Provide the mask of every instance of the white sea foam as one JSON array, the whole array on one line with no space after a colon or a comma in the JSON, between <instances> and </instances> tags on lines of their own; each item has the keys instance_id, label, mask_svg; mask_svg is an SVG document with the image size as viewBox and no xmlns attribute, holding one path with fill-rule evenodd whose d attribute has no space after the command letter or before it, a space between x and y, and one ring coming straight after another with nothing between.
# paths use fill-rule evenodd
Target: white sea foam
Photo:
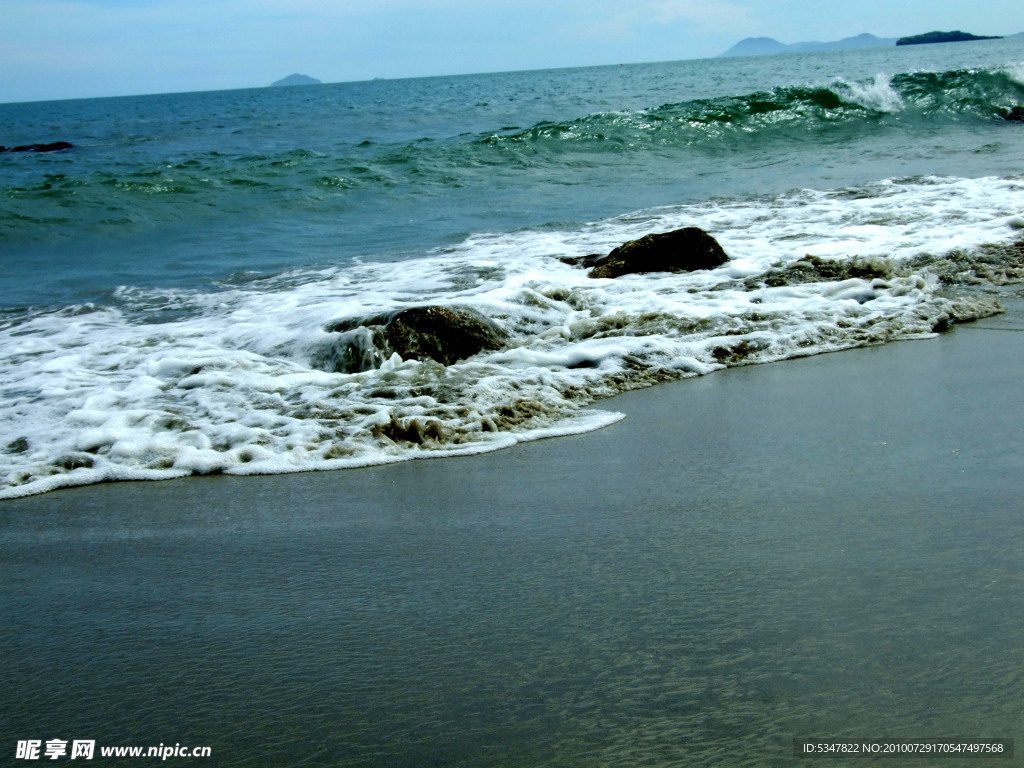
<instances>
[{"instance_id":1,"label":"white sea foam","mask_svg":"<svg viewBox=\"0 0 1024 768\"><path fill-rule=\"evenodd\" d=\"M1003 70L1007 75L1018 83L1024 85L1024 61L1018 61L1006 65Z\"/></svg>"},{"instance_id":2,"label":"white sea foam","mask_svg":"<svg viewBox=\"0 0 1024 768\"><path fill-rule=\"evenodd\" d=\"M519 441L596 429L621 417L590 406L603 396L670 378L708 373L729 364L769 361L903 338L925 337L952 318L992 311L988 299L947 298L929 267L899 267L924 253L938 254L1013 241L1024 205L1024 179L926 179L886 181L854 189L797 192L773 198L699 204L645 211L562 232L538 231L474 235L458 246L415 260L288 275L214 293L121 290L117 309L84 307L37 315L0 330L0 392L3 410L0 499L104 480L163 478L210 472L249 474L340 468L495 450ZM391 356L379 368L351 374L317 369L317 354L341 336L323 329L333 321L423 304L469 307L494 320L510 334L506 347L446 366ZM684 274L651 274L599 280L558 259L604 252L635 236L692 225L711 231L732 258L716 270ZM810 255L831 259L886 259L892 274L826 280L765 282L760 276ZM180 319L153 323L152 306L174 306Z\"/></svg>"},{"instance_id":3,"label":"white sea foam","mask_svg":"<svg viewBox=\"0 0 1024 768\"><path fill-rule=\"evenodd\" d=\"M883 74L878 74L872 80L861 83L839 80L833 83L833 87L837 90L848 100L875 111L889 113L899 112L904 109L905 103L897 91L892 88L891 79Z\"/></svg>"}]
</instances>

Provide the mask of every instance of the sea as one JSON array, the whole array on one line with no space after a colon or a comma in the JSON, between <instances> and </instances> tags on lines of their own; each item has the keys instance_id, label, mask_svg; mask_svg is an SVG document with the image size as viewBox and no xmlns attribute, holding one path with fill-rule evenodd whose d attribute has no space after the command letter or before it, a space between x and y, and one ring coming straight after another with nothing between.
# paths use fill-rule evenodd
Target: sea
<instances>
[{"instance_id":1,"label":"sea","mask_svg":"<svg viewBox=\"0 0 1024 768\"><path fill-rule=\"evenodd\" d=\"M490 451L525 441L599 429L621 418L608 398L620 392L719 370L907 339L929 339L952 325L1000 312L997 289L1024 276L1024 123L1005 118L1024 103L1024 38L849 51L0 105L0 145L68 141L71 150L0 154L0 499L105 481L163 479L198 474L265 474L338 469ZM472 310L501 328L504 344L449 364L404 358L380 346L368 319L420 305ZM577 260L643 236L695 225L712 234L731 258L717 269L593 279Z\"/></svg>"}]
</instances>

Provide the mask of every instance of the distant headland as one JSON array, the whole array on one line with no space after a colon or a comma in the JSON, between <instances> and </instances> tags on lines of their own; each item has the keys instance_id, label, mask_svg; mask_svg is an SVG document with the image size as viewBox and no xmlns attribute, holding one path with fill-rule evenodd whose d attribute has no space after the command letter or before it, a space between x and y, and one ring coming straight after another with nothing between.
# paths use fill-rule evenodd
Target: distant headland
<instances>
[{"instance_id":1,"label":"distant headland","mask_svg":"<svg viewBox=\"0 0 1024 768\"><path fill-rule=\"evenodd\" d=\"M959 31L952 32L934 32L899 38L880 38L867 33L831 42L802 42L789 45L768 37L745 38L719 56L721 57L754 56L773 55L787 53L797 53L850 50L933 43L996 39L1000 37L979 36Z\"/></svg>"},{"instance_id":2,"label":"distant headland","mask_svg":"<svg viewBox=\"0 0 1024 768\"><path fill-rule=\"evenodd\" d=\"M310 85L321 84L321 80L305 75L296 73L288 76L271 84L272 87L283 86Z\"/></svg>"},{"instance_id":3,"label":"distant headland","mask_svg":"<svg viewBox=\"0 0 1024 768\"><path fill-rule=\"evenodd\" d=\"M836 41L828 42L804 42L788 45L771 38L763 37L744 39L720 55L721 57L770 55L788 53L852 50L893 46L897 43L895 38L881 38L866 33Z\"/></svg>"},{"instance_id":4,"label":"distant headland","mask_svg":"<svg viewBox=\"0 0 1024 768\"><path fill-rule=\"evenodd\" d=\"M899 46L937 43L960 42L979 40L1002 39L998 36L979 36L959 31L944 32L936 31L918 35L899 38L895 44Z\"/></svg>"}]
</instances>

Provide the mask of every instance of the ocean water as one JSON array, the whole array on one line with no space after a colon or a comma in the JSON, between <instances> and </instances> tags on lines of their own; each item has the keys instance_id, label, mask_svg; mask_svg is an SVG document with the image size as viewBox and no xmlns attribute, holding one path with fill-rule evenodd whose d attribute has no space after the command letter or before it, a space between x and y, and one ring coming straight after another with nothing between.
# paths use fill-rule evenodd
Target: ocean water
<instances>
[{"instance_id":1,"label":"ocean water","mask_svg":"<svg viewBox=\"0 0 1024 768\"><path fill-rule=\"evenodd\" d=\"M254 474L342 468L493 450L524 440L596 429L621 418L600 401L618 392L721 369L936 334L950 325L999 312L993 288L1024 276L1024 125L1002 117L1024 101L1024 38L858 51L75 101L0 105L0 145L69 140L75 148L53 154L0 153L0 499L108 480L165 478L212 473ZM372 350L366 330L330 331L335 324L420 304L464 307L486 315L509 335L504 347L445 366ZM700 226L720 241L731 261L716 270L595 280L564 259L608 251L628 239L685 226ZM345 365L347 349L371 363Z\"/></svg>"}]
</instances>

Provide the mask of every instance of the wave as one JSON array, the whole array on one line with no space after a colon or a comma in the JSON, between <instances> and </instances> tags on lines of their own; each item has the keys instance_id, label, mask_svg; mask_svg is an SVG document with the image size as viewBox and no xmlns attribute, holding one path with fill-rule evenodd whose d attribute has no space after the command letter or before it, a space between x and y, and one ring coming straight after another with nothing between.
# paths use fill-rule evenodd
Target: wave
<instances>
[{"instance_id":1,"label":"wave","mask_svg":"<svg viewBox=\"0 0 1024 768\"><path fill-rule=\"evenodd\" d=\"M1014 71L1006 69L908 73L889 77L881 74L869 80L853 82L838 79L826 85L789 86L737 96L672 103L643 111L600 113L561 123L542 123L525 130L493 134L479 139L480 143L495 146L525 144L543 145L556 142L610 149L673 146L713 147L717 143L751 142L779 137L810 136L842 127L870 131L882 124L908 128L945 122L974 121L991 122L1003 119L1011 108L1024 102L1024 84Z\"/></svg>"},{"instance_id":2,"label":"wave","mask_svg":"<svg viewBox=\"0 0 1024 768\"><path fill-rule=\"evenodd\" d=\"M213 208L236 214L271 199L278 210L298 212L338 205L368 195L436 194L436 190L478 186L493 180L494 175L544 171L565 176L581 169L650 156L677 163L692 155L713 157L721 153L768 152L791 144L838 143L884 132L940 131L953 124L996 126L1013 107L1024 104L1022 72L1006 68L905 73L859 81L835 80L826 84L789 86L740 95L676 102L641 110L597 112L562 122L541 122L527 128L507 127L492 131L390 144L364 141L327 153L297 148L275 153L232 155L214 151L190 153L187 157L129 156L123 161L106 156L101 170L91 171L99 154L113 152L112 148L79 148L83 163L73 157L4 159L5 163L37 164L39 171L20 174L19 181L0 190L0 236L16 237L32 227L79 226L83 221L74 211L88 212L98 227L180 218L182 210L198 211Z\"/></svg>"}]
</instances>

